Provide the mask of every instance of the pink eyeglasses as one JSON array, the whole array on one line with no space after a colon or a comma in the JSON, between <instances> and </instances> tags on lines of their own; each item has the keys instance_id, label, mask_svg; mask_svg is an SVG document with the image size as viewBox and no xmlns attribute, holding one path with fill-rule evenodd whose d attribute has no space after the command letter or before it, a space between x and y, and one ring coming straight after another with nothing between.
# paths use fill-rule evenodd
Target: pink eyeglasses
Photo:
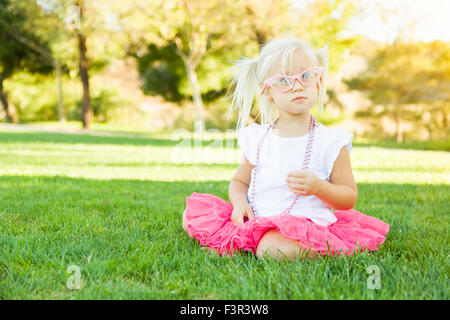
<instances>
[{"instance_id":1,"label":"pink eyeglasses","mask_svg":"<svg viewBox=\"0 0 450 320\"><path fill-rule=\"evenodd\" d=\"M262 95L266 88L270 87L280 92L287 92L292 89L295 83L295 80L298 80L301 85L304 86L313 85L319 80L321 75L324 68L320 66L313 66L296 75L288 76L274 76L268 79L263 82L263 87L260 93Z\"/></svg>"}]
</instances>

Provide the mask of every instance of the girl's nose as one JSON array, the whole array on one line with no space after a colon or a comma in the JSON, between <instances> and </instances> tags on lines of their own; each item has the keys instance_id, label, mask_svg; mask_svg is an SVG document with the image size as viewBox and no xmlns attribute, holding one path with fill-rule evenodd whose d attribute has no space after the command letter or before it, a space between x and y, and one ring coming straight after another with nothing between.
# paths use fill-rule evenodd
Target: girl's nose
<instances>
[{"instance_id":1,"label":"girl's nose","mask_svg":"<svg viewBox=\"0 0 450 320\"><path fill-rule=\"evenodd\" d=\"M298 80L295 80L293 86L292 90L297 91L295 90L299 89L303 90L303 86L301 84Z\"/></svg>"}]
</instances>

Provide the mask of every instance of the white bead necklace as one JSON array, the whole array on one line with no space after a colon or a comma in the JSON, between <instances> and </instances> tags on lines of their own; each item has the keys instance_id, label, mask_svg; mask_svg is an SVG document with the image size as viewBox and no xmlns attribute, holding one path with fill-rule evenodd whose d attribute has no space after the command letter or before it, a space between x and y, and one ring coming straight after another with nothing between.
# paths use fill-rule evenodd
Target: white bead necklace
<instances>
[{"instance_id":1,"label":"white bead necklace","mask_svg":"<svg viewBox=\"0 0 450 320\"><path fill-rule=\"evenodd\" d=\"M305 152L305 156L304 158L302 170L304 170L308 168L312 148L315 129L318 125L315 117L311 113L307 145ZM254 170L255 170L252 182L252 191L251 195L252 201L252 208L256 218L257 214L255 207L255 193L256 177L259 166L259 160L260 148L265 137L270 129L272 129L279 119L279 117L271 123L268 127L257 147L256 163ZM285 214L289 214L291 209L295 204L300 195L296 194L295 198L290 206L286 209L280 213L280 215Z\"/></svg>"}]
</instances>

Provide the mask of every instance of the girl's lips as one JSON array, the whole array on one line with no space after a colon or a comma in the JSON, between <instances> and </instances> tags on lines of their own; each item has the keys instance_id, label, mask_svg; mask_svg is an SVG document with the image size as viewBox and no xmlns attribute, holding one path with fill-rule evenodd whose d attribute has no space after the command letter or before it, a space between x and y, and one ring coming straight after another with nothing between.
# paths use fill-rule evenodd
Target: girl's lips
<instances>
[{"instance_id":1,"label":"girl's lips","mask_svg":"<svg viewBox=\"0 0 450 320\"><path fill-rule=\"evenodd\" d=\"M306 100L306 97L297 97L292 100L293 101L299 101Z\"/></svg>"}]
</instances>

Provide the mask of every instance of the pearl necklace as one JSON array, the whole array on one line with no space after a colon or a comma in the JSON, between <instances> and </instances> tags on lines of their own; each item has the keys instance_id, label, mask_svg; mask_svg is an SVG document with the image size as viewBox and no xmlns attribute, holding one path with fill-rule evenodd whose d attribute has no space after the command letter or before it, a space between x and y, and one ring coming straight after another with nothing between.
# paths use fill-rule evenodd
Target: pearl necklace
<instances>
[{"instance_id":1,"label":"pearl necklace","mask_svg":"<svg viewBox=\"0 0 450 320\"><path fill-rule=\"evenodd\" d=\"M302 170L304 170L308 167L311 154L311 150L312 148L315 129L318 125L315 117L311 113L307 145L305 152L305 156L304 158ZM260 148L265 137L271 128L272 129L279 119L279 117L271 123L268 127L257 147L257 151L256 160L255 170L252 182L252 191L251 195L253 207L252 208L256 218L257 214L255 207L255 193L256 177L259 161ZM285 214L289 214L292 208L300 196L299 194L296 194L295 198L290 206L282 212L281 211L280 215Z\"/></svg>"}]
</instances>

